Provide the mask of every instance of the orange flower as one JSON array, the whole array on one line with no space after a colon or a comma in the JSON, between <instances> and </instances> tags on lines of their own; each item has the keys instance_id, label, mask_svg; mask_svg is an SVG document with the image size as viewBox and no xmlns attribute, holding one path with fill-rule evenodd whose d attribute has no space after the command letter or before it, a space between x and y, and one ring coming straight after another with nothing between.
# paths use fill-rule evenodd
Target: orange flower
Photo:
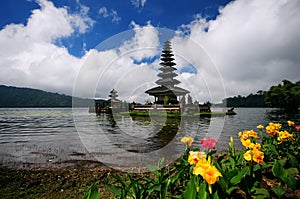
<instances>
[{"instance_id":1,"label":"orange flower","mask_svg":"<svg viewBox=\"0 0 300 199\"><path fill-rule=\"evenodd\" d=\"M204 159L206 158L206 154L204 152L196 151L190 151L189 153L188 162L191 164L197 164L200 159L204 158Z\"/></svg>"},{"instance_id":2,"label":"orange flower","mask_svg":"<svg viewBox=\"0 0 300 199\"><path fill-rule=\"evenodd\" d=\"M183 137L181 140L181 142L185 143L188 147L192 146L192 144L194 141L194 139L190 136L186 136L188 137Z\"/></svg>"},{"instance_id":3,"label":"orange flower","mask_svg":"<svg viewBox=\"0 0 300 199\"><path fill-rule=\"evenodd\" d=\"M292 121L287 121L288 125L290 126L294 126L296 124Z\"/></svg>"}]
</instances>

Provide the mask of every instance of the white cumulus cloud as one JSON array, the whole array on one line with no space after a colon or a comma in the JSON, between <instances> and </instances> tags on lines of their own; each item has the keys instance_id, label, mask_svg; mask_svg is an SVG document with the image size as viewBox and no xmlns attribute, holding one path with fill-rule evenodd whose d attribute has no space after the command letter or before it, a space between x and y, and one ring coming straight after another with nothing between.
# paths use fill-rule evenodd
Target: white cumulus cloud
<instances>
[{"instance_id":1,"label":"white cumulus cloud","mask_svg":"<svg viewBox=\"0 0 300 199\"><path fill-rule=\"evenodd\" d=\"M0 49L0 84L4 84L17 86L37 88L71 94L72 85L81 62L81 60L69 54L68 50L64 47L55 45L55 42L62 38L71 36L75 32L83 33L93 26L94 21L87 16L88 9L82 6L80 13L69 14L66 8L56 8L52 2L45 0L39 0L40 9L34 9L26 24L10 24L4 27L0 32L0 45L6 47Z\"/></svg>"},{"instance_id":2,"label":"white cumulus cloud","mask_svg":"<svg viewBox=\"0 0 300 199\"><path fill-rule=\"evenodd\" d=\"M293 1L289 0L283 1L266 0L262 1L258 0L249 1L243 0L236 0L220 9L220 14L215 20L207 20L204 18L197 18L189 24L184 26L184 31L189 33L188 37L203 47L216 65L223 81L226 92L229 96L240 94L246 95L252 92L254 93L261 89L265 90L269 89L271 85L277 84L284 79L295 81L299 80L300 70L300 59L298 53L300 50L300 15L299 11L300 7L300 1ZM213 79L214 73L208 72L209 68L204 68L200 67L199 70L205 79ZM190 53L191 56L194 50L188 47L188 44L185 44ZM200 66L201 64L201 59L197 59L197 53L194 57Z\"/></svg>"}]
</instances>

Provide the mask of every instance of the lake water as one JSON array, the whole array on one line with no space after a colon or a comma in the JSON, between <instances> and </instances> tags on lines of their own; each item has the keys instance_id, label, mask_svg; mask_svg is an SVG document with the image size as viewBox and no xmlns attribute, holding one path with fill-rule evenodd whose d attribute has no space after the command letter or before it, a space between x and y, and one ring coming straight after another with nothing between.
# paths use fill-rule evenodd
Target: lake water
<instances>
[{"instance_id":1,"label":"lake water","mask_svg":"<svg viewBox=\"0 0 300 199\"><path fill-rule=\"evenodd\" d=\"M118 167L143 167L149 164L155 164L163 157L166 163L170 163L180 157L185 150L184 145L180 142L180 138L187 135L190 135L195 138L195 146L207 135L218 140L217 150L226 150L230 135L237 139L237 133L242 130L255 129L258 124L267 125L270 121L277 122L285 122L285 118L279 117L271 118L268 113L273 109L257 108L235 108L237 115L231 116L219 116L213 117L172 119L168 118L151 116L145 120L145 118L133 118L114 114L113 117L104 114L97 117L94 113L88 113L88 109L55 108L29 109L3 108L0 111L0 163L2 166L17 167L55 167L72 165L81 162L102 162L109 166ZM239 140L235 139L237 146L239 146ZM293 119L299 122L299 117ZM215 109L215 111L220 111L220 109Z\"/></svg>"}]
</instances>

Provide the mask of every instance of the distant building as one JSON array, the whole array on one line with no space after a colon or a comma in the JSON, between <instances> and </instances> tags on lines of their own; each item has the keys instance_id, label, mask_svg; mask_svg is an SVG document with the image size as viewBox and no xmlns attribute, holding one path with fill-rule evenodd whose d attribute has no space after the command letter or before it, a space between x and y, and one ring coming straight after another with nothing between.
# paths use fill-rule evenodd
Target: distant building
<instances>
[{"instance_id":1,"label":"distant building","mask_svg":"<svg viewBox=\"0 0 300 199\"><path fill-rule=\"evenodd\" d=\"M178 104L179 102L177 98L177 97L181 96L185 96L189 91L179 87L175 86L176 85L180 83L181 82L173 77L179 76L173 71L178 70L174 67L175 65L174 60L171 48L171 42L167 40L164 44L164 49L163 47L161 58L161 62L160 64L161 66L159 70L161 71L157 76L161 78L156 81L156 82L159 86L150 89L144 92L155 97L155 104Z\"/></svg>"},{"instance_id":2,"label":"distant building","mask_svg":"<svg viewBox=\"0 0 300 199\"><path fill-rule=\"evenodd\" d=\"M118 99L117 100L118 95L116 90L114 88L111 92L110 90L110 96L109 94L110 100L109 98L108 102L111 108L120 108L121 101Z\"/></svg>"}]
</instances>

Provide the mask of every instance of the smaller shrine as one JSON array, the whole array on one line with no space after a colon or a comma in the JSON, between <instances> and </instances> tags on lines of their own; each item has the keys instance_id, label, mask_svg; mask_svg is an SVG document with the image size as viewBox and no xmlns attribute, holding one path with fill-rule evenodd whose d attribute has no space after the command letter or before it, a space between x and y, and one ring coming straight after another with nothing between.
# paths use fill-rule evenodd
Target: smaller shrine
<instances>
[{"instance_id":1,"label":"smaller shrine","mask_svg":"<svg viewBox=\"0 0 300 199\"><path fill-rule=\"evenodd\" d=\"M110 96L109 94L110 99L108 101L109 107L114 108L119 108L121 103L121 100L117 99L118 95L116 90L114 88L111 92L110 90Z\"/></svg>"},{"instance_id":2,"label":"smaller shrine","mask_svg":"<svg viewBox=\"0 0 300 199\"><path fill-rule=\"evenodd\" d=\"M94 112L98 115L102 113L110 113L111 111L111 109L118 109L120 108L122 104L121 100L117 99L118 95L116 90L114 89L110 91L110 96L109 94L110 99L106 100L96 99L95 102L95 108ZM90 109L90 112L92 112L94 111Z\"/></svg>"}]
</instances>

